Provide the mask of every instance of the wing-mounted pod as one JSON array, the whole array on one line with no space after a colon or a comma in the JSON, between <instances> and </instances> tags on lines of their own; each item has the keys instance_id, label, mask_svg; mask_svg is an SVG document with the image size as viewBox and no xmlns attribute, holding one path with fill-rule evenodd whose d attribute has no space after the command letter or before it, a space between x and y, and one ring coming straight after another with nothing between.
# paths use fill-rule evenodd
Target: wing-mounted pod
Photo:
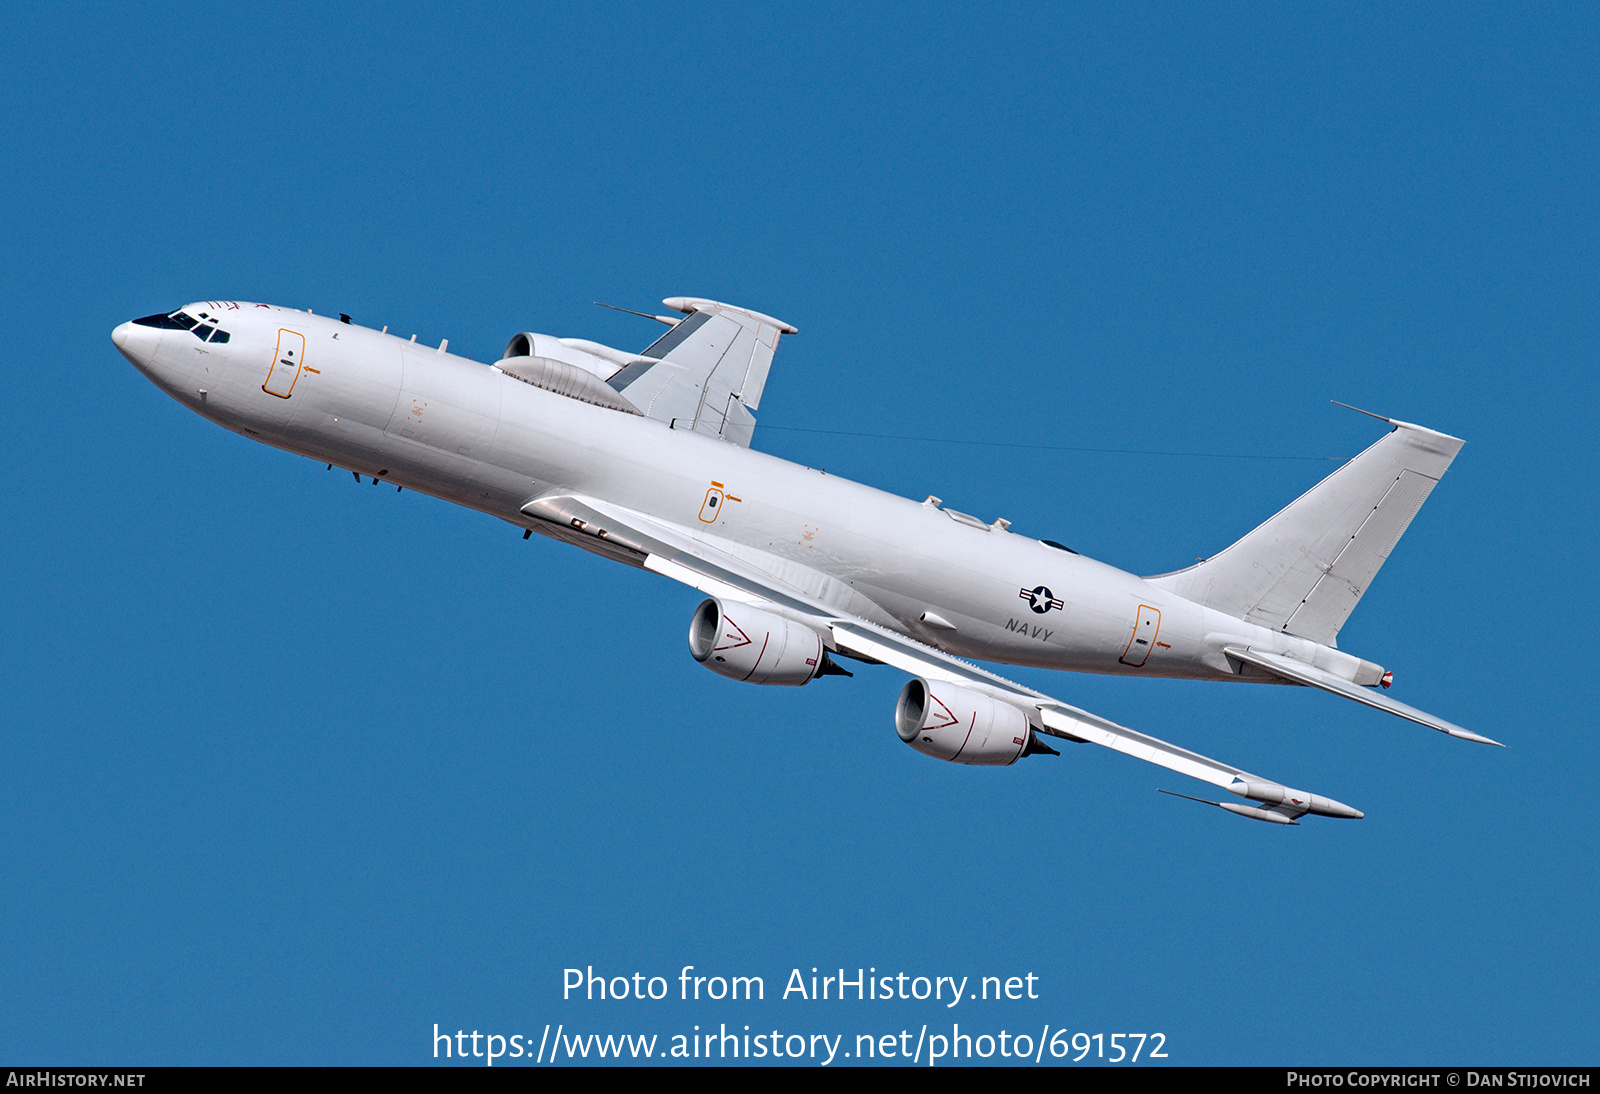
<instances>
[{"instance_id":1,"label":"wing-mounted pod","mask_svg":"<svg viewBox=\"0 0 1600 1094\"><path fill-rule=\"evenodd\" d=\"M823 674L850 675L830 662L820 634L808 626L741 603L722 601L714 598L705 600L694 613L689 633L690 652L696 660L720 675L745 682L798 687Z\"/></svg>"},{"instance_id":2,"label":"wing-mounted pod","mask_svg":"<svg viewBox=\"0 0 1600 1094\"><path fill-rule=\"evenodd\" d=\"M1037 753L1058 754L1035 737L1024 710L968 689L916 677L907 683L897 702L895 717L896 730L901 739L913 748L936 759L972 765L1008 766L1023 756Z\"/></svg>"}]
</instances>

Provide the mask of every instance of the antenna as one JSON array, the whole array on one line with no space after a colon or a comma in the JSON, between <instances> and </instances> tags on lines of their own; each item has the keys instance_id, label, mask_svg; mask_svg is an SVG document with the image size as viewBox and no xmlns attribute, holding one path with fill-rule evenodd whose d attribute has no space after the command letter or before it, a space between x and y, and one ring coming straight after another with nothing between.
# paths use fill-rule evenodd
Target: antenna
<instances>
[{"instance_id":1,"label":"antenna","mask_svg":"<svg viewBox=\"0 0 1600 1094\"><path fill-rule=\"evenodd\" d=\"M1395 424L1393 420L1385 416L1368 411L1334 400L1330 400L1333 404L1350 409L1362 414L1376 418L1390 424Z\"/></svg>"},{"instance_id":2,"label":"antenna","mask_svg":"<svg viewBox=\"0 0 1600 1094\"><path fill-rule=\"evenodd\" d=\"M676 326L680 320L648 314L596 301L595 305L651 319L669 326Z\"/></svg>"}]
</instances>

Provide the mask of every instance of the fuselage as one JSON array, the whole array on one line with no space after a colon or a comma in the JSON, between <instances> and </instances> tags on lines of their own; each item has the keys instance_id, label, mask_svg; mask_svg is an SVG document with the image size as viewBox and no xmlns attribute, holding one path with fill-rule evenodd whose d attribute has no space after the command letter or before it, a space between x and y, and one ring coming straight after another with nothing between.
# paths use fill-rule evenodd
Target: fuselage
<instances>
[{"instance_id":1,"label":"fuselage","mask_svg":"<svg viewBox=\"0 0 1600 1094\"><path fill-rule=\"evenodd\" d=\"M522 512L528 500L545 495L586 495L670 523L821 601L957 655L988 661L1095 673L1266 681L1272 677L1243 675L1222 651L1231 646L1283 652L1351 678L1359 662L1348 654L1229 616L1164 591L1134 574L990 524L685 429L556 394L437 348L334 319L264 304L212 301L184 308L201 331L124 323L112 335L121 352L160 388L194 412L250 438L498 517L517 526L551 534L547 524Z\"/></svg>"}]
</instances>

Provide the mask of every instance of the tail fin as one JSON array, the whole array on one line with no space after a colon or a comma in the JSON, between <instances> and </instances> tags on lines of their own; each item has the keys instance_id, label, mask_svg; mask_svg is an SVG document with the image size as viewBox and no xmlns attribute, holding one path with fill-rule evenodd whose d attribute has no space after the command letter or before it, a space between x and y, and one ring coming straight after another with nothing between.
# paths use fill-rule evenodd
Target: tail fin
<instances>
[{"instance_id":1,"label":"tail fin","mask_svg":"<svg viewBox=\"0 0 1600 1094\"><path fill-rule=\"evenodd\" d=\"M1462 440L1415 425L1384 418L1396 428L1232 546L1191 568L1149 579L1152 584L1235 617L1331 646L1371 581L1463 444Z\"/></svg>"}]
</instances>

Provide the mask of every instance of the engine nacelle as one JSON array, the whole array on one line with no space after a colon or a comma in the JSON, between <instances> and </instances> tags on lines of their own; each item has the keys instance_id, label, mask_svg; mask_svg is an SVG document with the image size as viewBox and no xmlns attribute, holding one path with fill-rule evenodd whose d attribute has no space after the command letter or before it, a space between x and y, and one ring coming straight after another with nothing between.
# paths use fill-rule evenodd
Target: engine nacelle
<instances>
[{"instance_id":1,"label":"engine nacelle","mask_svg":"<svg viewBox=\"0 0 1600 1094\"><path fill-rule=\"evenodd\" d=\"M706 599L694 613L689 633L690 650L695 659L716 673L737 680L759 684L799 686L831 669L821 637L814 629L744 604Z\"/></svg>"},{"instance_id":2,"label":"engine nacelle","mask_svg":"<svg viewBox=\"0 0 1600 1094\"><path fill-rule=\"evenodd\" d=\"M1005 766L1034 751L1054 752L1035 741L1026 713L1017 707L955 685L916 678L908 682L900 694L895 713L896 730L901 739L921 753L945 761L975 765Z\"/></svg>"},{"instance_id":3,"label":"engine nacelle","mask_svg":"<svg viewBox=\"0 0 1600 1094\"><path fill-rule=\"evenodd\" d=\"M502 359L491 367L505 374L529 384L581 401L640 416L639 410L622 395L590 372L570 363L548 358L525 356Z\"/></svg>"},{"instance_id":4,"label":"engine nacelle","mask_svg":"<svg viewBox=\"0 0 1600 1094\"><path fill-rule=\"evenodd\" d=\"M503 355L504 359L534 357L564 362L588 372L602 380L608 379L627 362L614 360L608 355L597 354L586 349L569 345L567 340L529 332L523 332L512 336ZM613 350L609 353L620 355L620 351Z\"/></svg>"}]
</instances>

